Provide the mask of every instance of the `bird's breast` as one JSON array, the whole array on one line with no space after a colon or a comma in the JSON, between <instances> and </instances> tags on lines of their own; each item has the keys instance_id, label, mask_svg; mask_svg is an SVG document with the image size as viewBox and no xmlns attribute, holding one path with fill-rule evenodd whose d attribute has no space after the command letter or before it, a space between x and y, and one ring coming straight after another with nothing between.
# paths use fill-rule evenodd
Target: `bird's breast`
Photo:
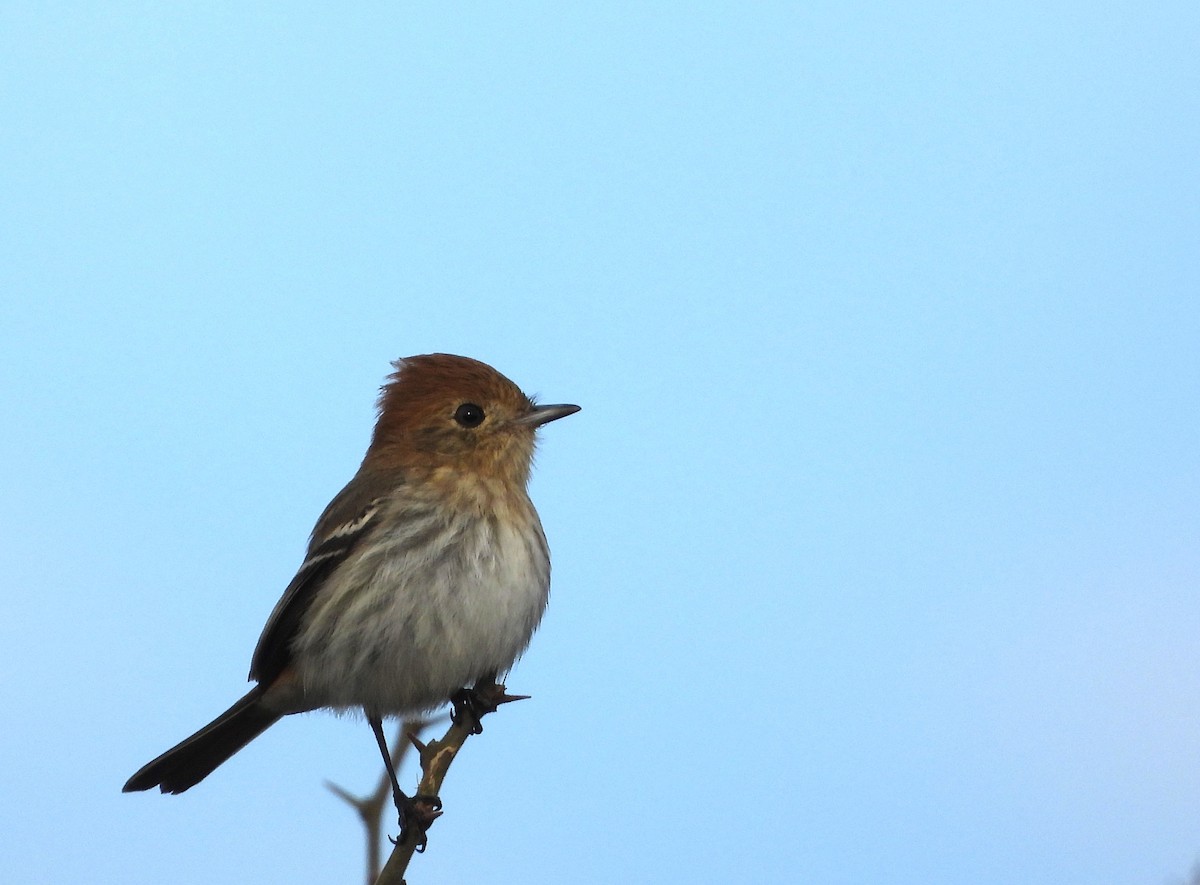
<instances>
[{"instance_id":1,"label":"bird's breast","mask_svg":"<svg viewBox=\"0 0 1200 885\"><path fill-rule=\"evenodd\" d=\"M485 675L507 671L524 650L544 611L549 589L549 557L540 522L527 499L510 507L458 510L432 508L393 514L334 572L318 594L293 646L293 659L302 677L308 706L366 707L380 713L408 712L439 706L451 693Z\"/></svg>"}]
</instances>

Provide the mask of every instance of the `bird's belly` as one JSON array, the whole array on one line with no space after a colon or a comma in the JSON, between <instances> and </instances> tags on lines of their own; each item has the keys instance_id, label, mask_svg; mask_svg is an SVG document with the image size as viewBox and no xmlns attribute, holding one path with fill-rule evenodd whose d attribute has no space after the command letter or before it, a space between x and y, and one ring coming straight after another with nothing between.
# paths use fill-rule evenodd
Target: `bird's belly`
<instances>
[{"instance_id":1,"label":"bird's belly","mask_svg":"<svg viewBox=\"0 0 1200 885\"><path fill-rule=\"evenodd\" d=\"M490 522L454 535L453 542L420 556L399 537L394 545L379 544L376 552L356 557L330 578L329 591L311 610L293 648L293 660L302 682L306 706L362 707L379 714L415 712L441 706L453 692L486 675L506 672L526 647L544 611L548 593L549 565L540 528L521 533Z\"/></svg>"}]
</instances>

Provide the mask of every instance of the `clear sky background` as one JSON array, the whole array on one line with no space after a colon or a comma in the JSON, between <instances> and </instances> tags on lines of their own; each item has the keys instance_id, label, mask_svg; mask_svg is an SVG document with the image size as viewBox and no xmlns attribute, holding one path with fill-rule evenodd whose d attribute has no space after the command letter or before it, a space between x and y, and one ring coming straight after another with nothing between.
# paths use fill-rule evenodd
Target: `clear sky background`
<instances>
[{"instance_id":1,"label":"clear sky background","mask_svg":"<svg viewBox=\"0 0 1200 885\"><path fill-rule=\"evenodd\" d=\"M377 752L363 722L320 714L287 719L193 791L178 797L118 792L129 774L237 698L260 627L297 565L314 518L357 467L372 425L375 393L395 356L446 350L487 360L529 391L585 410L546 429L532 490L556 555L551 609L509 686L535 698L497 714L452 771L429 851L410 868L409 882L1168 883L1185 877L1200 851L1200 8L1194 3L646 3L316 4L11 2L0 6L0 561L0 817L6 882L358 882L362 861L359 824L321 781L365 790L377 777Z\"/></svg>"}]
</instances>

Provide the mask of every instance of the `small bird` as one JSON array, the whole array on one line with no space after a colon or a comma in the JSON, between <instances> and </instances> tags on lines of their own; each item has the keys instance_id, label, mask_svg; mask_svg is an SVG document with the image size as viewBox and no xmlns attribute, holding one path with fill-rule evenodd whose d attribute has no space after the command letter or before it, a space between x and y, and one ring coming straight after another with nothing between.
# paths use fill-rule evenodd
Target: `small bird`
<instances>
[{"instance_id":1,"label":"small bird","mask_svg":"<svg viewBox=\"0 0 1200 885\"><path fill-rule=\"evenodd\" d=\"M398 787L382 730L381 717L429 711L508 671L527 646L549 600L550 559L541 523L527 493L537 427L579 411L575 404L537 405L511 381L483 362L455 355L433 354L399 359L381 391L373 437L358 472L318 518L303 563L271 613L252 656L249 676L256 686L215 720L141 768L123 787L124 793L159 787L163 793L180 793L194 786L284 715L323 708L363 710L384 756L404 829L411 802Z\"/></svg>"}]
</instances>

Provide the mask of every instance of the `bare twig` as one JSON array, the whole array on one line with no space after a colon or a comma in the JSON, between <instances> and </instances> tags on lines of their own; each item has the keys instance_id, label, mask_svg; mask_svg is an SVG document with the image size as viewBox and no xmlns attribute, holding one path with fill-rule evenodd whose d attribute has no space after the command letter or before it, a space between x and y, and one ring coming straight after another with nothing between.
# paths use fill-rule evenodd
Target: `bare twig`
<instances>
[{"instance_id":1,"label":"bare twig","mask_svg":"<svg viewBox=\"0 0 1200 885\"><path fill-rule=\"evenodd\" d=\"M366 839L366 883L370 885L375 882L379 874L381 858L381 847L384 809L390 806L391 794L390 781L385 771L374 790L366 796L358 797L339 785L326 780L326 787L352 807L356 811L363 823ZM432 723L426 720L418 718L401 721L391 752L393 767L398 769L410 746L408 735L417 735Z\"/></svg>"},{"instance_id":2,"label":"bare twig","mask_svg":"<svg viewBox=\"0 0 1200 885\"><path fill-rule=\"evenodd\" d=\"M412 735L412 743L419 751L422 774L415 796L415 802L433 815L440 806L437 797L448 770L456 755L470 735L481 733L480 721L485 714L495 711L499 705L523 698L519 696L508 695L503 685L489 681L475 686L470 703L457 703L451 726L442 738L425 744ZM386 864L373 885L404 885L404 874L415 850L422 841L425 834L414 831L416 827L410 827L401 841L397 842Z\"/></svg>"}]
</instances>

